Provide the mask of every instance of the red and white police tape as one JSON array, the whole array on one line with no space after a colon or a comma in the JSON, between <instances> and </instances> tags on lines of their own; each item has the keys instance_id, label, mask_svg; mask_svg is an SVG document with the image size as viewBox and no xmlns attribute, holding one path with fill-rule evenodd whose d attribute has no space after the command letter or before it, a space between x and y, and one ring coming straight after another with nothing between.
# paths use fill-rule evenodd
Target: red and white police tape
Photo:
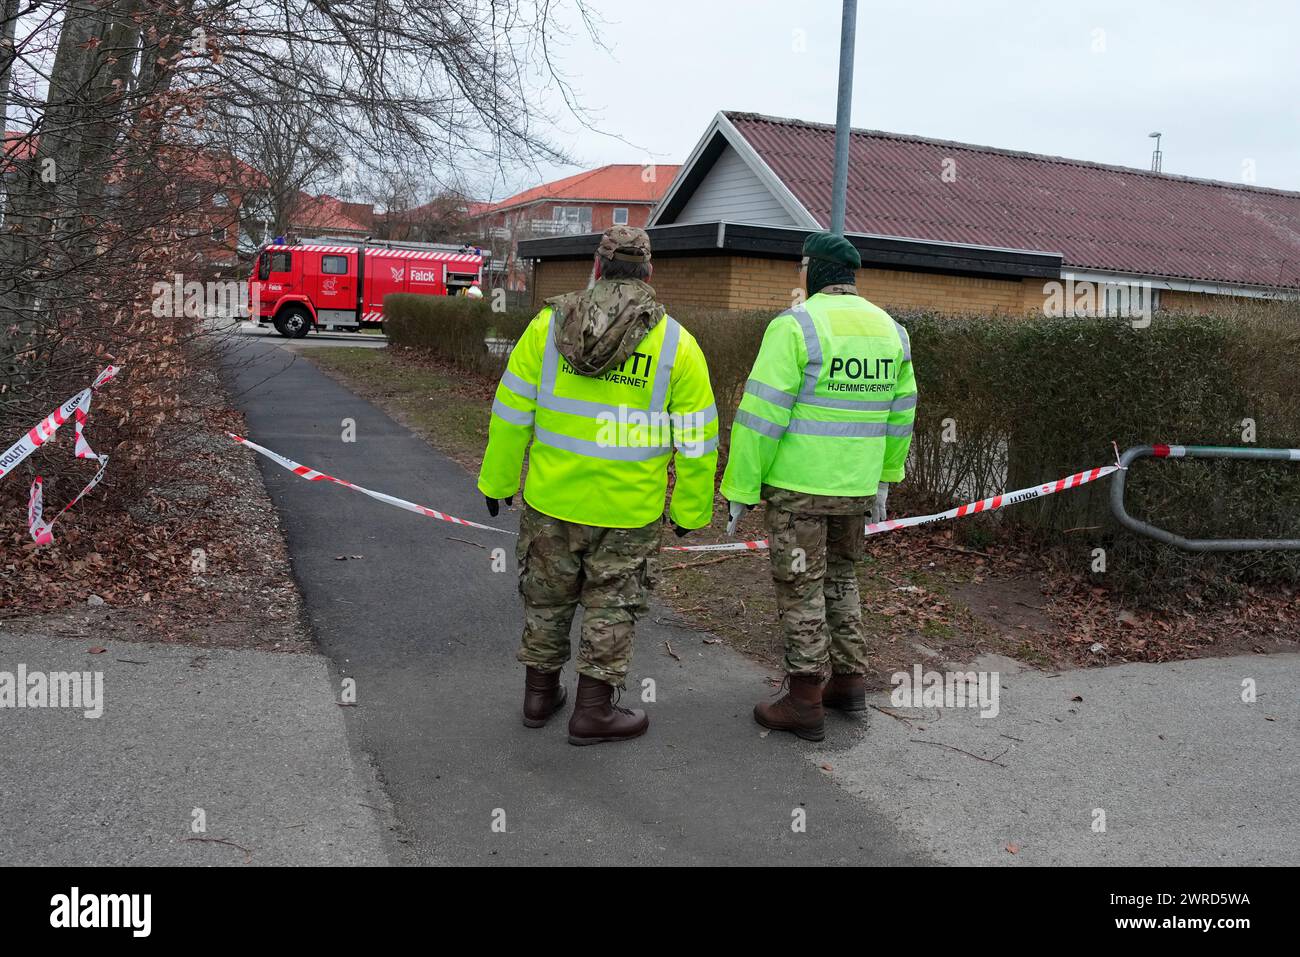
<instances>
[{"instance_id":1,"label":"red and white police tape","mask_svg":"<svg viewBox=\"0 0 1300 957\"><path fill-rule=\"evenodd\" d=\"M52 439L59 428L70 418L75 419L75 456L100 461L101 466L90 482L52 520L44 521L42 479L37 476L30 489L28 510L29 531L37 545L50 544L52 524L101 482L108 465L108 456L94 453L82 433L90 411L93 392L118 375L119 367L109 366L101 372L90 386L69 399L34 427L0 456L0 479L8 474L37 449ZM908 527L959 518L1036 499L1101 479L1119 470L1118 464L1083 471L1054 482L1005 493L934 514L887 521L865 525L865 535L869 536ZM371 490L302 465L233 433L225 433L233 440L244 445L308 481L327 481L361 493L384 503L428 517L454 524L511 535L516 533L458 517L383 493ZM759 550L769 547L766 539L703 545L664 545L664 551L709 552Z\"/></svg>"},{"instance_id":2,"label":"red and white police tape","mask_svg":"<svg viewBox=\"0 0 1300 957\"><path fill-rule=\"evenodd\" d=\"M517 533L460 518L383 493L370 490L295 462L234 433L225 433L233 440L250 448L275 462L284 468L309 481L328 481L359 492L375 499L405 510L450 523L512 535Z\"/></svg>"},{"instance_id":3,"label":"red and white police tape","mask_svg":"<svg viewBox=\"0 0 1300 957\"><path fill-rule=\"evenodd\" d=\"M96 378L91 385L67 400L0 455L0 479L11 472L38 448L50 441L61 426L71 418L75 419L75 457L99 461L101 465L95 476L55 517L47 522L43 517L42 478L38 475L29 489L28 524L30 534L37 545L49 544L52 540L51 530L54 523L102 480L108 465L108 456L95 453L86 441L83 431L90 411L93 392L116 376L120 370L115 366L108 366Z\"/></svg>"},{"instance_id":4,"label":"red and white police tape","mask_svg":"<svg viewBox=\"0 0 1300 957\"><path fill-rule=\"evenodd\" d=\"M867 524L864 531L867 536L893 531L897 529L953 519L997 509L1047 496L1103 478L1119 470L1119 466L1111 465L1083 471L1056 481L1025 489L1005 493L934 514ZM703 552L741 551L766 549L769 541L763 540L688 546L665 546L665 550Z\"/></svg>"},{"instance_id":5,"label":"red and white police tape","mask_svg":"<svg viewBox=\"0 0 1300 957\"><path fill-rule=\"evenodd\" d=\"M866 525L865 534L869 536L903 528L963 517L1043 497L1106 477L1119 469L1118 464L1083 471L1059 480L970 503L936 514L893 520ZM512 535L517 533L460 518L389 495L369 490L302 465L232 433L226 433L234 440L269 458L286 469L310 481L329 481L362 493L388 504L447 522ZM684 545L664 546L664 550L695 552L758 550L768 548L767 539L704 545Z\"/></svg>"}]
</instances>

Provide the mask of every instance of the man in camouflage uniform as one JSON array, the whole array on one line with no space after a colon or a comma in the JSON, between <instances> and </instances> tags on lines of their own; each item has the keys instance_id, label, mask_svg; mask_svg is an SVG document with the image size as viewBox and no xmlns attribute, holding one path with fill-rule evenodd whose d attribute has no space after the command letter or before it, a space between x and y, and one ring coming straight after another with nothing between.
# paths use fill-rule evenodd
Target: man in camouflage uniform
<instances>
[{"instance_id":1,"label":"man in camouflage uniform","mask_svg":"<svg viewBox=\"0 0 1300 957\"><path fill-rule=\"evenodd\" d=\"M653 585L652 570L661 542L661 519L639 528L602 528L557 520L532 508L524 509L516 553L520 570L520 590L525 602L524 632L517 659L534 670L557 673L570 656L570 630L579 602L584 608L578 654L579 672L610 685L622 688L630 665L636 620L648 610L647 593Z\"/></svg>"},{"instance_id":2,"label":"man in camouflage uniform","mask_svg":"<svg viewBox=\"0 0 1300 957\"><path fill-rule=\"evenodd\" d=\"M915 414L916 389L906 331L883 311L858 295L854 271L862 265L857 249L842 236L818 232L806 238L800 276L809 298L774 319L766 331L735 420L722 492L730 502L733 521L760 500L765 501L772 573L784 639L788 694L775 702L758 703L753 712L758 724L814 741L824 738L824 707L856 712L865 710L866 644L855 565L862 556L865 516L883 522L888 483L901 481Z\"/></svg>"},{"instance_id":3,"label":"man in camouflage uniform","mask_svg":"<svg viewBox=\"0 0 1300 957\"><path fill-rule=\"evenodd\" d=\"M770 548L770 564L786 647L784 662L787 674L822 674L828 661L833 674L861 676L867 674L867 659L856 565L863 555L865 515L872 510L875 496L853 497L818 496L765 485L761 488L766 506L766 524Z\"/></svg>"},{"instance_id":4,"label":"man in camouflage uniform","mask_svg":"<svg viewBox=\"0 0 1300 957\"><path fill-rule=\"evenodd\" d=\"M523 720L527 727L541 727L566 701L559 671L570 656L570 631L579 603L584 607L577 665L579 681L568 741L578 745L625 740L646 732L646 713L614 705L613 690L623 688L630 665L636 620L646 612L654 562L660 546L669 461L674 461L676 480L669 514L678 536L709 524L712 515L717 452L717 416L703 353L691 335L669 316L646 281L651 276L649 236L639 228L614 225L601 236L588 289L550 299L516 344L498 389L479 485L492 516L516 491L525 450L530 458L517 552L525 625L518 660L526 666Z\"/></svg>"}]
</instances>

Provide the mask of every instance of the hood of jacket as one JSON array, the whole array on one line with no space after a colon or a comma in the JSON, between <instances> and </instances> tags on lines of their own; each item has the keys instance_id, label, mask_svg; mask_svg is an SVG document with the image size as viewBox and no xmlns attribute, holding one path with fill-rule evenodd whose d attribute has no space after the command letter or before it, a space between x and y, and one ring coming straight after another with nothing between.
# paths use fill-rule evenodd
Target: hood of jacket
<instances>
[{"instance_id":1,"label":"hood of jacket","mask_svg":"<svg viewBox=\"0 0 1300 957\"><path fill-rule=\"evenodd\" d=\"M589 289L546 299L546 304L552 308L555 342L559 352L580 375L593 377L621 364L665 314L665 308L656 301L654 289L645 282L635 279L599 280Z\"/></svg>"}]
</instances>

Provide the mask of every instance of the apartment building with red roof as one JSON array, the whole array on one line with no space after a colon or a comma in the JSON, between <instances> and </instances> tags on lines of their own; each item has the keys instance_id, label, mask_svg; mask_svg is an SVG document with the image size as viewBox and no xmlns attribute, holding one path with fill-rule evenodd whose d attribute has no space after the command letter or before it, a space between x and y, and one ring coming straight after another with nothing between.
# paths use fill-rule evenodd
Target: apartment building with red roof
<instances>
[{"instance_id":1,"label":"apartment building with red roof","mask_svg":"<svg viewBox=\"0 0 1300 957\"><path fill-rule=\"evenodd\" d=\"M615 223L645 227L655 206L678 172L678 165L628 164L611 164L530 188L499 202L486 204L470 211L471 230L483 247L491 250L498 274L503 275L508 289L524 289L527 279L526 271L516 259L517 242L534 238L576 235L602 231Z\"/></svg>"},{"instance_id":2,"label":"apartment building with red roof","mask_svg":"<svg viewBox=\"0 0 1300 957\"><path fill-rule=\"evenodd\" d=\"M196 268L220 271L238 266L240 251L248 252L258 240L246 231L251 209L257 209L265 201L266 177L253 167L226 151L174 146L157 149L148 158L153 165L156 180L171 192L175 216L166 226L170 240L183 240ZM0 158L0 187L25 163L33 161L37 154L39 134L28 131L7 130L4 136L4 148ZM109 190L120 187L118 180L125 171L119 170L109 176ZM0 189L0 217L4 209L4 194Z\"/></svg>"}]
</instances>

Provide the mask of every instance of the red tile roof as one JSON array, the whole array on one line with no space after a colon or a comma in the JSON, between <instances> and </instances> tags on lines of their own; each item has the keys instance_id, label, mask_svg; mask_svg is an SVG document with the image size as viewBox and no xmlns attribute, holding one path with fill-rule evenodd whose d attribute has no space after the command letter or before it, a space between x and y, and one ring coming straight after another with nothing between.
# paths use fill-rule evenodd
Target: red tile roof
<instances>
[{"instance_id":1,"label":"red tile roof","mask_svg":"<svg viewBox=\"0 0 1300 957\"><path fill-rule=\"evenodd\" d=\"M852 131L845 229L851 232L1063 253L1065 267L1222 283L1300 287L1300 193L1211 181L1082 161L867 130ZM729 111L726 116L800 202L824 226L830 222L834 126ZM953 182L943 180L946 159L955 162Z\"/></svg>"},{"instance_id":2,"label":"red tile roof","mask_svg":"<svg viewBox=\"0 0 1300 957\"><path fill-rule=\"evenodd\" d=\"M267 188L268 181L264 174L232 154L225 152L205 151L177 148L168 148L158 152L156 159L160 167L166 168L169 163L177 167L177 177L243 192Z\"/></svg>"},{"instance_id":3,"label":"red tile roof","mask_svg":"<svg viewBox=\"0 0 1300 957\"><path fill-rule=\"evenodd\" d=\"M652 167L635 164L611 164L538 186L488 206L478 213L497 212L543 200L645 203L656 203L670 186L680 166L675 164L657 164ZM649 170L653 170L653 179L647 180Z\"/></svg>"},{"instance_id":4,"label":"red tile roof","mask_svg":"<svg viewBox=\"0 0 1300 957\"><path fill-rule=\"evenodd\" d=\"M337 232L348 232L363 236L372 232L372 227L361 222L349 214L357 204L346 203L330 195L316 197L300 192L294 212L291 217L293 229L302 230L329 230Z\"/></svg>"},{"instance_id":5,"label":"red tile roof","mask_svg":"<svg viewBox=\"0 0 1300 957\"><path fill-rule=\"evenodd\" d=\"M202 183L243 193L268 186L266 177L252 166L228 152L196 149L177 146L165 146L152 152L152 160L157 168L182 180ZM8 130L4 133L4 148L0 163L0 168L7 169L9 161L28 160L35 154L39 139L38 133ZM110 179L118 179L126 173L119 168L109 172Z\"/></svg>"},{"instance_id":6,"label":"red tile roof","mask_svg":"<svg viewBox=\"0 0 1300 957\"><path fill-rule=\"evenodd\" d=\"M20 160L28 159L35 152L36 135L28 132L15 130L5 130L4 135L3 155L5 159Z\"/></svg>"}]
</instances>

